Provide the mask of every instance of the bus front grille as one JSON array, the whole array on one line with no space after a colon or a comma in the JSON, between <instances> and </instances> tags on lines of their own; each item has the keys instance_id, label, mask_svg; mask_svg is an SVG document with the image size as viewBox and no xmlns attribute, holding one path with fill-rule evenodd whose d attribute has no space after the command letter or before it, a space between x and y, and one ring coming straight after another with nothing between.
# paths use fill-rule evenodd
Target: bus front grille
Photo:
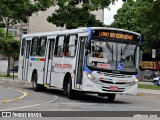
<instances>
[{"instance_id":1,"label":"bus front grille","mask_svg":"<svg viewBox=\"0 0 160 120\"><path fill-rule=\"evenodd\" d=\"M121 74L117 74L104 72L97 72L98 74L109 77L123 78L131 78L133 76L131 75L127 75Z\"/></svg>"},{"instance_id":2,"label":"bus front grille","mask_svg":"<svg viewBox=\"0 0 160 120\"><path fill-rule=\"evenodd\" d=\"M119 82L113 83L112 81L100 80L102 83L112 84L113 86L113 84L118 85L126 85L128 83L124 82Z\"/></svg>"}]
</instances>

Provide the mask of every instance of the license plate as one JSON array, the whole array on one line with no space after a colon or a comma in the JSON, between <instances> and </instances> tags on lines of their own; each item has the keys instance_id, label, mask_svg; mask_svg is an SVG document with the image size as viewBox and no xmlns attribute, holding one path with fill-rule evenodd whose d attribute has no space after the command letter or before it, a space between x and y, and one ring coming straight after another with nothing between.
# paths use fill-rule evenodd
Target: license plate
<instances>
[{"instance_id":1,"label":"license plate","mask_svg":"<svg viewBox=\"0 0 160 120\"><path fill-rule=\"evenodd\" d=\"M110 86L109 89L111 91L117 91L118 89L118 87L114 86Z\"/></svg>"}]
</instances>

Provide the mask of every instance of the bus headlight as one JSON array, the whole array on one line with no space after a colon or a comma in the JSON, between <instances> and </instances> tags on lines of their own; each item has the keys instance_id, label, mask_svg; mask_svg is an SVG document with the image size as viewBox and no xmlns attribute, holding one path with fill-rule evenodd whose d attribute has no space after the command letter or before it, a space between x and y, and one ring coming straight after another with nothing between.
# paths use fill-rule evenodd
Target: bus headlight
<instances>
[{"instance_id":1,"label":"bus headlight","mask_svg":"<svg viewBox=\"0 0 160 120\"><path fill-rule=\"evenodd\" d=\"M136 84L138 81L138 79L136 79L133 81L128 83L128 86L132 86Z\"/></svg>"},{"instance_id":2,"label":"bus headlight","mask_svg":"<svg viewBox=\"0 0 160 120\"><path fill-rule=\"evenodd\" d=\"M96 83L99 83L99 80L97 79L89 73L87 72L86 71L86 75L88 79Z\"/></svg>"},{"instance_id":3,"label":"bus headlight","mask_svg":"<svg viewBox=\"0 0 160 120\"><path fill-rule=\"evenodd\" d=\"M135 82L138 82L138 79L135 79Z\"/></svg>"},{"instance_id":4,"label":"bus headlight","mask_svg":"<svg viewBox=\"0 0 160 120\"><path fill-rule=\"evenodd\" d=\"M90 73L86 72L86 75L88 79L94 81L92 80L96 80L95 79Z\"/></svg>"}]
</instances>

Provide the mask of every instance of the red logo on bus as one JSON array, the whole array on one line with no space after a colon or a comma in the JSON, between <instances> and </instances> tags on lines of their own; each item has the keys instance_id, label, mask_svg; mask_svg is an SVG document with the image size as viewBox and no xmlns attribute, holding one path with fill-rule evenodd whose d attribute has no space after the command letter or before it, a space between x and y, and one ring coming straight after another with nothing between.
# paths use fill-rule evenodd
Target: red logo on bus
<instances>
[{"instance_id":1,"label":"red logo on bus","mask_svg":"<svg viewBox=\"0 0 160 120\"><path fill-rule=\"evenodd\" d=\"M72 64L62 64L54 63L54 67L57 68L59 68L64 69L62 68L67 69L72 69Z\"/></svg>"}]
</instances>

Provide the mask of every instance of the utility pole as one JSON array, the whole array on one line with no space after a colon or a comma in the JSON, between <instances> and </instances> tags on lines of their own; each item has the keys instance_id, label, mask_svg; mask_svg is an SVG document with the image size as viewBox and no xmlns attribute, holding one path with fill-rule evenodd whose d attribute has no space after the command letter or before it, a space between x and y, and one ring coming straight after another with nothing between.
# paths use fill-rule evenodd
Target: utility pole
<instances>
[{"instance_id":1,"label":"utility pole","mask_svg":"<svg viewBox=\"0 0 160 120\"><path fill-rule=\"evenodd\" d=\"M156 54L156 49L152 49L152 53L153 65L152 64L153 68L153 76L154 74L154 61Z\"/></svg>"}]
</instances>

